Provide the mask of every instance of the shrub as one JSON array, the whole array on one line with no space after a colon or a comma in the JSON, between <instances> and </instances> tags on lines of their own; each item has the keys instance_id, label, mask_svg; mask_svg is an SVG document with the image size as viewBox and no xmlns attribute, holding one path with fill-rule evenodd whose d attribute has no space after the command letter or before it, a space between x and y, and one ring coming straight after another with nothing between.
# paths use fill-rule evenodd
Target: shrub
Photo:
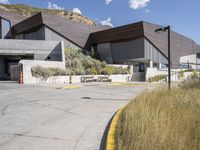
<instances>
[{"instance_id":1,"label":"shrub","mask_svg":"<svg viewBox=\"0 0 200 150\"><path fill-rule=\"evenodd\" d=\"M182 82L179 86L185 89L197 88L200 89L200 73L196 71L193 71L193 72L190 78L188 79L190 80L184 81L183 80L183 84Z\"/></svg>"},{"instance_id":2,"label":"shrub","mask_svg":"<svg viewBox=\"0 0 200 150\"><path fill-rule=\"evenodd\" d=\"M129 74L130 72L131 71L127 68L118 67L114 67L114 71L115 69L114 74Z\"/></svg>"},{"instance_id":3,"label":"shrub","mask_svg":"<svg viewBox=\"0 0 200 150\"><path fill-rule=\"evenodd\" d=\"M152 82L156 82L166 79L167 75L155 75L155 76L148 78L148 80L147 81L151 83Z\"/></svg>"},{"instance_id":4,"label":"shrub","mask_svg":"<svg viewBox=\"0 0 200 150\"><path fill-rule=\"evenodd\" d=\"M93 56L94 53L92 51L92 54L87 54L87 52L84 52L80 50L74 50L71 48L65 48L65 52L66 66L67 72L70 72L70 67L71 69L71 74L78 75L89 74L91 73L92 75L97 74L103 74L107 75L116 74L127 74L129 73L129 69L127 69L119 67L112 67L107 65L105 61L100 61L95 59L90 56L91 55Z\"/></svg>"},{"instance_id":5,"label":"shrub","mask_svg":"<svg viewBox=\"0 0 200 150\"><path fill-rule=\"evenodd\" d=\"M185 77L184 76L184 71L181 70L179 73L179 78Z\"/></svg>"},{"instance_id":6,"label":"shrub","mask_svg":"<svg viewBox=\"0 0 200 150\"><path fill-rule=\"evenodd\" d=\"M44 77L42 78L46 79L51 76L58 76L65 75L66 73L66 71L59 68L46 68L39 66L36 67L31 69L32 76L37 77Z\"/></svg>"},{"instance_id":7,"label":"shrub","mask_svg":"<svg viewBox=\"0 0 200 150\"><path fill-rule=\"evenodd\" d=\"M192 80L200 80L200 73L198 71L194 70L192 73L191 77L189 78Z\"/></svg>"},{"instance_id":8,"label":"shrub","mask_svg":"<svg viewBox=\"0 0 200 150\"><path fill-rule=\"evenodd\" d=\"M93 67L94 68L90 68L86 69L85 74L88 75L97 75L97 72L95 68Z\"/></svg>"},{"instance_id":9,"label":"shrub","mask_svg":"<svg viewBox=\"0 0 200 150\"><path fill-rule=\"evenodd\" d=\"M115 70L113 69L115 68L110 67L106 67L102 69L101 74L105 75L109 75L113 74Z\"/></svg>"}]
</instances>

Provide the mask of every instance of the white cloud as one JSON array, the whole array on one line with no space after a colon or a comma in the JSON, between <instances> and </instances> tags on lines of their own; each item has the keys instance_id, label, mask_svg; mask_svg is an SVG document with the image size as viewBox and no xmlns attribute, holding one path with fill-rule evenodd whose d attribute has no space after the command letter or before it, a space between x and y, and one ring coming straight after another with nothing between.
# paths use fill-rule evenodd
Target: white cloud
<instances>
[{"instance_id":1,"label":"white cloud","mask_svg":"<svg viewBox=\"0 0 200 150\"><path fill-rule=\"evenodd\" d=\"M60 10L64 10L64 7L61 7L56 4L49 2L48 3L48 9L55 9Z\"/></svg>"},{"instance_id":2,"label":"white cloud","mask_svg":"<svg viewBox=\"0 0 200 150\"><path fill-rule=\"evenodd\" d=\"M113 1L111 0L105 0L105 3L108 5Z\"/></svg>"},{"instance_id":3,"label":"white cloud","mask_svg":"<svg viewBox=\"0 0 200 150\"><path fill-rule=\"evenodd\" d=\"M147 6L150 1L151 0L130 0L129 3L129 7L133 9L137 9L142 8Z\"/></svg>"},{"instance_id":4,"label":"white cloud","mask_svg":"<svg viewBox=\"0 0 200 150\"><path fill-rule=\"evenodd\" d=\"M107 19L100 22L102 25L106 25L112 27L113 27L113 24L111 22L111 18L109 16Z\"/></svg>"},{"instance_id":5,"label":"white cloud","mask_svg":"<svg viewBox=\"0 0 200 150\"><path fill-rule=\"evenodd\" d=\"M81 15L82 14L79 8L74 8L72 11L76 13Z\"/></svg>"},{"instance_id":6,"label":"white cloud","mask_svg":"<svg viewBox=\"0 0 200 150\"><path fill-rule=\"evenodd\" d=\"M9 0L0 0L0 4L10 4Z\"/></svg>"}]
</instances>

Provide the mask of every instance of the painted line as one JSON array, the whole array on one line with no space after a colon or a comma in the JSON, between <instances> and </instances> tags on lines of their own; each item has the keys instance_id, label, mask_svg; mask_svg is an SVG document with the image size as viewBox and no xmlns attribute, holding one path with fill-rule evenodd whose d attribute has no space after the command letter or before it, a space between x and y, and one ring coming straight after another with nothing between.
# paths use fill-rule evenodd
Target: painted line
<instances>
[{"instance_id":1,"label":"painted line","mask_svg":"<svg viewBox=\"0 0 200 150\"><path fill-rule=\"evenodd\" d=\"M134 83L136 84L132 83L113 83L110 85L115 86L145 86L145 84L140 84Z\"/></svg>"},{"instance_id":2,"label":"painted line","mask_svg":"<svg viewBox=\"0 0 200 150\"><path fill-rule=\"evenodd\" d=\"M119 120L119 118L122 112L126 105L122 107L115 113L115 115L113 117L109 127L108 132L106 139L106 143L105 150L116 150L115 141L115 135L117 124Z\"/></svg>"},{"instance_id":3,"label":"painted line","mask_svg":"<svg viewBox=\"0 0 200 150\"><path fill-rule=\"evenodd\" d=\"M57 89L63 90L68 89L76 89L81 88L81 86L69 85L65 86L62 87Z\"/></svg>"}]
</instances>

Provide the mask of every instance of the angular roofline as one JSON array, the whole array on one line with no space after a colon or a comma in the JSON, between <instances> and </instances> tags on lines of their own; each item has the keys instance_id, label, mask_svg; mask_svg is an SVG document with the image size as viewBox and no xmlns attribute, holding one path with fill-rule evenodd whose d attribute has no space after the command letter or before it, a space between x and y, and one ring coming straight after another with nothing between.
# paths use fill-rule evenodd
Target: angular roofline
<instances>
[{"instance_id":1,"label":"angular roofline","mask_svg":"<svg viewBox=\"0 0 200 150\"><path fill-rule=\"evenodd\" d=\"M198 43L191 38L188 37L175 31L172 29L171 32L176 34L184 38L192 41L196 44L200 46ZM165 27L165 26L154 23L153 23L146 21L141 21L144 23L152 25L155 25L159 27Z\"/></svg>"},{"instance_id":2,"label":"angular roofline","mask_svg":"<svg viewBox=\"0 0 200 150\"><path fill-rule=\"evenodd\" d=\"M0 17L11 22L11 26L13 26L18 23L25 19L26 19L26 17L22 15L13 13L12 12L8 12L1 9L0 10Z\"/></svg>"},{"instance_id":3,"label":"angular roofline","mask_svg":"<svg viewBox=\"0 0 200 150\"><path fill-rule=\"evenodd\" d=\"M96 25L87 25L83 23L65 19L61 17L47 13L48 12L40 12L32 16L13 26L13 30L15 31L15 34L19 34L42 25L44 25L48 27L55 32L73 43L79 47L84 49L86 45L87 42L83 42L80 37L73 38L73 35L79 34L78 31L79 30L81 31L82 29L84 36L87 34L89 34L88 35L87 39L89 37L90 33L94 32L98 30L102 30L105 28L109 28L107 27ZM52 17L52 19L59 21L58 20L57 18L59 18L61 22L60 23L61 24L60 29L58 26L58 30L55 29L57 29L54 23L52 24L51 20L49 18L51 17ZM63 32L63 31L67 30L67 27L71 27L74 26L74 30L70 33L71 32ZM53 26L51 25L55 26L55 28L50 26ZM64 30L62 31L61 33L61 30ZM77 28L77 33L76 31ZM57 23L59 24L59 22ZM82 38L84 38L83 36ZM50 25L49 24L50 22Z\"/></svg>"}]
</instances>

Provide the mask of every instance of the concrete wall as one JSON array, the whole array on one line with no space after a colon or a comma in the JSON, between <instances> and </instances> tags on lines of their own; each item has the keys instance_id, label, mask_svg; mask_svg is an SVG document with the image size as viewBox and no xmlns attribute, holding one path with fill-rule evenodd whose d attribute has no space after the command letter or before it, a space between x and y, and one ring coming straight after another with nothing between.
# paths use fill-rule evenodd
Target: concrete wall
<instances>
[{"instance_id":1,"label":"concrete wall","mask_svg":"<svg viewBox=\"0 0 200 150\"><path fill-rule=\"evenodd\" d=\"M45 33L45 40L50 41L63 41L64 43L64 47L69 47L75 50L80 50L81 48L65 38L55 32L49 28L48 27L44 27Z\"/></svg>"},{"instance_id":2,"label":"concrete wall","mask_svg":"<svg viewBox=\"0 0 200 150\"><path fill-rule=\"evenodd\" d=\"M197 62L197 54L193 54L193 55L184 56L180 57L180 64L186 64L187 66L187 63L192 63L196 64ZM191 65L189 66L193 68L190 69L197 69L197 66L195 65Z\"/></svg>"},{"instance_id":3,"label":"concrete wall","mask_svg":"<svg viewBox=\"0 0 200 150\"><path fill-rule=\"evenodd\" d=\"M163 70L159 70L156 68L147 68L146 73L146 78L145 76L146 80L146 81L151 77L153 77L157 75L168 75L168 70L167 69ZM176 70L173 71L172 69L171 74L171 81L175 81L173 82L177 81L175 82L179 81L179 79L178 74L179 70L175 71Z\"/></svg>"},{"instance_id":4,"label":"concrete wall","mask_svg":"<svg viewBox=\"0 0 200 150\"><path fill-rule=\"evenodd\" d=\"M144 82L145 80L145 72L133 72L131 77L130 81L139 81Z\"/></svg>"},{"instance_id":5,"label":"concrete wall","mask_svg":"<svg viewBox=\"0 0 200 150\"><path fill-rule=\"evenodd\" d=\"M39 78L33 77L30 73L29 80L25 80L24 83L25 84L69 84L69 76L53 76L48 78L48 79ZM110 75L109 78L110 80L111 78L112 82L129 82L130 76L131 75ZM83 76L74 76L70 77L72 78L72 83L81 83L81 79ZM92 75L93 77L97 79L99 77L104 75ZM84 77L88 76L92 76L90 75L83 75L85 76Z\"/></svg>"},{"instance_id":6,"label":"concrete wall","mask_svg":"<svg viewBox=\"0 0 200 150\"><path fill-rule=\"evenodd\" d=\"M65 69L65 63L63 62L45 61L27 60L22 60L18 63L23 66L23 83L26 84L65 84L69 83L69 76L58 76L50 77L47 79L33 77L31 72L31 68L33 68L39 66L47 68L51 67L55 67L63 69ZM127 82L130 80L130 76L129 74L127 75L110 75L109 78L112 79L112 82ZM72 83L80 83L81 81L81 77L84 77L82 76L72 76ZM105 75L91 75L97 78ZM83 75L86 76L92 76L90 75Z\"/></svg>"},{"instance_id":7,"label":"concrete wall","mask_svg":"<svg viewBox=\"0 0 200 150\"><path fill-rule=\"evenodd\" d=\"M23 66L23 81L25 84L28 83L34 83L36 82L34 77L32 77L31 71L31 67L32 68L39 66L47 68L52 67L63 69L65 69L65 62L50 61L46 61L30 60L22 60L18 63Z\"/></svg>"},{"instance_id":8,"label":"concrete wall","mask_svg":"<svg viewBox=\"0 0 200 150\"><path fill-rule=\"evenodd\" d=\"M0 40L0 55L34 55L34 59L37 60L47 60L49 56L50 61L51 60L56 61L63 61L64 59L64 52L62 42L55 41L51 41L27 40L12 40L8 39L10 40Z\"/></svg>"}]
</instances>

